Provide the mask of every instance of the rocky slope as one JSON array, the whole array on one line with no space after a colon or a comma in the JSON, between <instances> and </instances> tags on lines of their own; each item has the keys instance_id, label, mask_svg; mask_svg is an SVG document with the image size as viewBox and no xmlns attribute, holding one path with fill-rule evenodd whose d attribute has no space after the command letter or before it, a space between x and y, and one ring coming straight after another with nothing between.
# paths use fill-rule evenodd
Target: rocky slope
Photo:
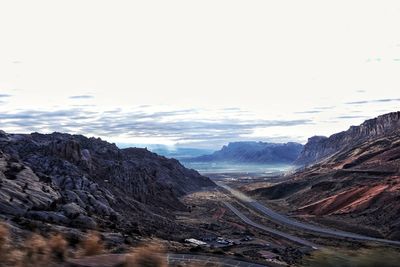
<instances>
[{"instance_id":1,"label":"rocky slope","mask_svg":"<svg viewBox=\"0 0 400 267\"><path fill-rule=\"evenodd\" d=\"M216 162L218 161L248 163L291 163L298 157L303 146L300 144L292 142L280 144L282 143L251 142L232 142L227 145L222 147L222 149L213 153L213 154L196 157L191 159L190 161L205 162Z\"/></svg>"},{"instance_id":2,"label":"rocky slope","mask_svg":"<svg viewBox=\"0 0 400 267\"><path fill-rule=\"evenodd\" d=\"M19 224L46 223L69 228L90 229L103 229L128 233L155 234L161 229L166 234L180 227L173 223L171 211L187 209L178 198L187 193L214 184L207 178L202 176L195 171L184 168L178 161L159 156L144 149L133 148L119 149L113 144L94 138L87 138L83 136L55 133L47 135L35 133L27 135L0 133L0 217L11 219Z\"/></svg>"},{"instance_id":3,"label":"rocky slope","mask_svg":"<svg viewBox=\"0 0 400 267\"><path fill-rule=\"evenodd\" d=\"M364 234L378 236L400 240L400 140L399 113L391 113L365 122L360 126L334 136L342 136L336 144L344 142L343 146L336 148L338 151L316 164L306 168L288 177L287 181L268 187L255 189L251 193L263 199L278 200L282 201L288 205L294 215L302 216L346 230L357 231ZM356 136L364 136L359 140L351 141ZM334 143L324 141L326 145ZM331 142L336 138L330 138ZM365 135L370 132L370 136Z\"/></svg>"},{"instance_id":4,"label":"rocky slope","mask_svg":"<svg viewBox=\"0 0 400 267\"><path fill-rule=\"evenodd\" d=\"M296 162L299 165L309 165L319 161L332 155L342 149L360 144L366 140L389 134L396 130L400 127L400 112L394 112L379 116L376 118L368 120L358 126L352 126L346 131L334 134L329 137L319 136L310 137L308 141Z\"/></svg>"}]
</instances>

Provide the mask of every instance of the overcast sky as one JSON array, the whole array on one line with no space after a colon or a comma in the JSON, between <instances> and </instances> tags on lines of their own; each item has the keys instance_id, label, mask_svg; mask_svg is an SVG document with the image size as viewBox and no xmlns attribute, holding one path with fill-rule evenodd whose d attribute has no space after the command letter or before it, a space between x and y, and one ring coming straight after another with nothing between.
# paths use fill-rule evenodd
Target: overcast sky
<instances>
[{"instance_id":1,"label":"overcast sky","mask_svg":"<svg viewBox=\"0 0 400 267\"><path fill-rule=\"evenodd\" d=\"M101 137L112 142L139 144L156 143L160 144L216 148L225 143L236 140L291 141L305 142L311 135L329 135L380 114L400 110L400 1L357 1L353 0L339 1L297 1L237 1L233 0L171 1L106 1L94 0L0 1L0 129L10 132L45 132L60 131Z\"/></svg>"}]
</instances>

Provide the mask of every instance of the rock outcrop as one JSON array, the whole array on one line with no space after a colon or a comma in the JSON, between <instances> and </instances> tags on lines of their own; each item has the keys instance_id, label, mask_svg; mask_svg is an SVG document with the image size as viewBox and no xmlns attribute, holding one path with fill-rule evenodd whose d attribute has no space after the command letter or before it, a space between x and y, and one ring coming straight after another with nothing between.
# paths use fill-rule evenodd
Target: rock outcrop
<instances>
[{"instance_id":1,"label":"rock outcrop","mask_svg":"<svg viewBox=\"0 0 400 267\"><path fill-rule=\"evenodd\" d=\"M87 138L83 136L58 133L48 134L6 134L3 130L0 134L0 216L18 221L30 220L59 225L66 227L108 229L126 232L139 231L156 234L159 229L167 232L177 226L173 222L172 211L187 209L178 199L182 195L205 187L214 185L212 181L193 170L186 169L178 161L159 156L144 149L135 148L119 149L115 144L111 144L97 138Z\"/></svg>"},{"instance_id":2,"label":"rock outcrop","mask_svg":"<svg viewBox=\"0 0 400 267\"><path fill-rule=\"evenodd\" d=\"M314 142L309 142L309 148L317 144L323 144L326 151L336 148L316 164L306 167L287 178L285 182L279 183L269 187L259 188L251 192L261 198L285 200L292 209L291 213L314 218L320 222L325 222L345 230L358 231L363 234L383 237L400 240L400 223L399 218L400 208L400 137L399 112L384 115L372 120L368 120L358 127L352 127L349 131L333 135L329 139L317 137Z\"/></svg>"},{"instance_id":3,"label":"rock outcrop","mask_svg":"<svg viewBox=\"0 0 400 267\"><path fill-rule=\"evenodd\" d=\"M394 112L379 116L376 118L368 120L358 126L352 126L346 131L334 134L329 137L317 136L311 137L308 141L300 155L296 161L296 164L301 165L309 165L320 161L342 150L354 145L359 144L369 139L372 139L380 136L387 135L397 130L400 126L400 112Z\"/></svg>"}]
</instances>

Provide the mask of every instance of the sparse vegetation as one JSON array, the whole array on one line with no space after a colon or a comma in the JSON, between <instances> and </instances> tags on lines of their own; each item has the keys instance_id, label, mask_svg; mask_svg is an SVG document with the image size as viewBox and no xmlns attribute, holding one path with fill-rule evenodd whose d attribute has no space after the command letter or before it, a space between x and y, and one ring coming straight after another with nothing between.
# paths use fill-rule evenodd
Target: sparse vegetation
<instances>
[{"instance_id":1,"label":"sparse vegetation","mask_svg":"<svg viewBox=\"0 0 400 267\"><path fill-rule=\"evenodd\" d=\"M6 262L8 257L9 243L9 233L8 229L4 224L0 224L0 259L2 259L0 262L0 266L5 266L4 263L5 262Z\"/></svg>"},{"instance_id":2,"label":"sparse vegetation","mask_svg":"<svg viewBox=\"0 0 400 267\"><path fill-rule=\"evenodd\" d=\"M13 266L13 267L46 266L57 266L59 262L63 261L68 247L68 242L59 234L52 235L50 238L46 238L41 235L35 233L30 236L21 244L13 244L8 227L4 224L0 224L0 267Z\"/></svg>"},{"instance_id":3,"label":"sparse vegetation","mask_svg":"<svg viewBox=\"0 0 400 267\"><path fill-rule=\"evenodd\" d=\"M141 246L134 250L131 254L126 257L125 267L134 267L138 266L145 267L166 267L168 266L166 257L162 248L155 244L151 244L146 246Z\"/></svg>"},{"instance_id":4,"label":"sparse vegetation","mask_svg":"<svg viewBox=\"0 0 400 267\"><path fill-rule=\"evenodd\" d=\"M39 234L35 233L26 238L21 244L16 244L12 242L10 235L9 228L4 224L0 224L0 267L13 266L13 267L46 266L58 266L58 263L63 262L67 254L69 244L61 234L54 234L47 238ZM79 246L79 250L77 254L83 256L88 256L97 255L105 252L104 246L99 234L91 231L81 242Z\"/></svg>"},{"instance_id":5,"label":"sparse vegetation","mask_svg":"<svg viewBox=\"0 0 400 267\"><path fill-rule=\"evenodd\" d=\"M45 266L49 265L50 259L50 249L45 238L38 234L34 234L25 241L24 249L25 253L24 260L24 266Z\"/></svg>"},{"instance_id":6,"label":"sparse vegetation","mask_svg":"<svg viewBox=\"0 0 400 267\"><path fill-rule=\"evenodd\" d=\"M0 224L0 253L3 253L5 249L9 242L9 233L8 229L4 224ZM3 255L1 254L0 254L1 256Z\"/></svg>"},{"instance_id":7,"label":"sparse vegetation","mask_svg":"<svg viewBox=\"0 0 400 267\"><path fill-rule=\"evenodd\" d=\"M24 242L17 244L13 243L13 239L8 226L0 223L0 267L35 267L40 266L53 267L57 266L64 261L67 255L69 244L61 234L54 234L47 238L39 234L35 233L26 238ZM377 266L382 267L399 267L400 257L398 250L386 248L385 250L381 249L365 249L355 250L350 252L346 251L323 250L317 251L304 260L303 267L373 267ZM165 251L162 246L151 242L150 244L137 247L131 253L126 256L124 267L167 267L168 263ZM106 252L103 242L99 233L95 232L89 232L79 244L77 254L73 254L71 249L69 255L77 255L78 257L98 255ZM205 266L200 263L193 265L193 263L183 263L179 266Z\"/></svg>"},{"instance_id":8,"label":"sparse vegetation","mask_svg":"<svg viewBox=\"0 0 400 267\"><path fill-rule=\"evenodd\" d=\"M99 234L95 232L91 232L86 235L85 239L81 242L81 252L80 254L84 256L91 256L100 254L104 252L105 248L102 240Z\"/></svg>"},{"instance_id":9,"label":"sparse vegetation","mask_svg":"<svg viewBox=\"0 0 400 267\"><path fill-rule=\"evenodd\" d=\"M57 235L52 235L48 241L48 245L49 245L52 256L55 260L60 261L64 260L67 251L68 243L61 234L55 234Z\"/></svg>"},{"instance_id":10,"label":"sparse vegetation","mask_svg":"<svg viewBox=\"0 0 400 267\"><path fill-rule=\"evenodd\" d=\"M400 252L388 249L387 250L379 249L365 249L349 252L342 252L327 250L320 251L313 253L309 259L307 259L304 265L306 267L354 267L395 267L399 266L400 258Z\"/></svg>"},{"instance_id":11,"label":"sparse vegetation","mask_svg":"<svg viewBox=\"0 0 400 267\"><path fill-rule=\"evenodd\" d=\"M10 241L10 235L8 227L4 224L0 222L0 267L12 266L15 267L22 267L22 259L23 255L21 251L14 249Z\"/></svg>"}]
</instances>

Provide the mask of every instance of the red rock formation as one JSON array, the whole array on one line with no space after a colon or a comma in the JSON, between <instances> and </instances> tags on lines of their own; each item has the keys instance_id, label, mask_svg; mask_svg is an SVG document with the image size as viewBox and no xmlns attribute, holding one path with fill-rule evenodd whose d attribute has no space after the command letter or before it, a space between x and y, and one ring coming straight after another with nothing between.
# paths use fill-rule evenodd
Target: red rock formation
<instances>
[{"instance_id":1,"label":"red rock formation","mask_svg":"<svg viewBox=\"0 0 400 267\"><path fill-rule=\"evenodd\" d=\"M315 163L332 155L335 153L348 147L367 140L381 136L390 134L394 131L398 130L400 126L400 112L394 112L379 116L376 118L368 120L358 126L352 126L346 131L334 134L329 137L314 136L310 138L304 148L296 162L297 164L304 165L309 165Z\"/></svg>"},{"instance_id":2,"label":"red rock formation","mask_svg":"<svg viewBox=\"0 0 400 267\"><path fill-rule=\"evenodd\" d=\"M290 176L289 181L269 187L257 189L251 192L261 198L286 200L292 208L292 212L297 214L331 218L345 224L354 225L353 230L360 226L373 228L388 238L400 239L400 112L394 112L369 120L356 127L351 127L348 131L335 134L328 138L313 137L305 147L302 160L319 159L318 163L305 168Z\"/></svg>"}]
</instances>

